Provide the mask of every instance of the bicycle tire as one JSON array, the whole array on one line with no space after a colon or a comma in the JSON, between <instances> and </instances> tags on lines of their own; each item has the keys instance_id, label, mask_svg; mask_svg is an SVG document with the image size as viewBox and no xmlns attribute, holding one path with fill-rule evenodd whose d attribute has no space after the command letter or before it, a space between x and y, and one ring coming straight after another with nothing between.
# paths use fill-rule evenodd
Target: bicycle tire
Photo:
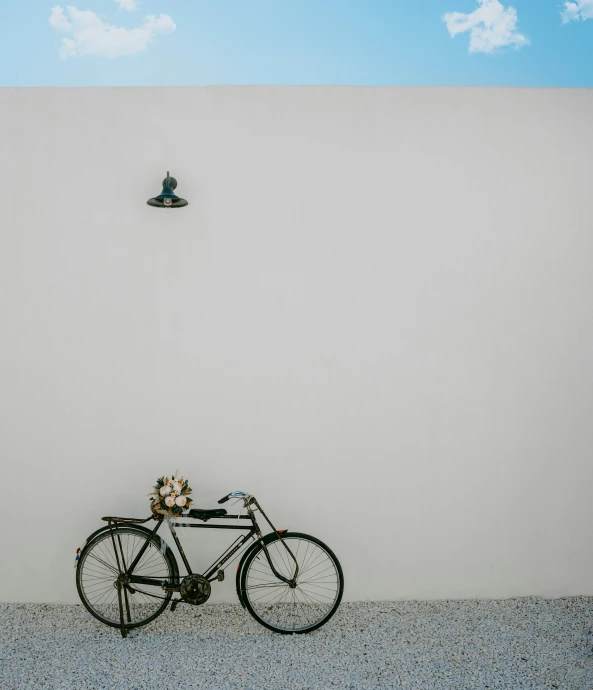
<instances>
[{"instance_id":1,"label":"bicycle tire","mask_svg":"<svg viewBox=\"0 0 593 690\"><path fill-rule=\"evenodd\" d=\"M320 540L304 533L288 532L281 535L268 535L264 541L276 570L289 579L294 571L294 564L281 542L285 540L299 564L296 586L292 587L277 578L270 567L262 544L256 545L246 558L241 568L240 581L240 599L253 618L264 627L281 634L301 634L311 632L319 628L330 620L338 608L343 594L344 581L342 568L335 554Z\"/></svg>"},{"instance_id":2,"label":"bicycle tire","mask_svg":"<svg viewBox=\"0 0 593 690\"><path fill-rule=\"evenodd\" d=\"M78 593L85 608L99 621L109 626L119 628L121 625L115 581L118 573L111 534L107 529L91 537L81 552L76 571L76 581ZM144 575L174 582L178 581L178 569L176 560L170 548L166 547L163 555L163 540L157 535L150 536L149 531L133 526L116 527L113 534L120 537L129 563L145 542L150 539L150 546L133 572L138 575ZM125 621L125 629L133 629L147 624L156 618L165 610L171 599L173 593L160 590L158 600L156 596L157 587L153 587L150 593L146 593L145 585L127 590L130 615L134 615L135 619Z\"/></svg>"}]
</instances>

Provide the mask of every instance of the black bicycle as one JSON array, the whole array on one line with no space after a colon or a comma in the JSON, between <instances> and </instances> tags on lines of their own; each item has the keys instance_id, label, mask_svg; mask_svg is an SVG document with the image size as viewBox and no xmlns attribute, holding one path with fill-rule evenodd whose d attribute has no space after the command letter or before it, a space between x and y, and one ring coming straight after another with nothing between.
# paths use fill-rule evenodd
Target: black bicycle
<instances>
[{"instance_id":1,"label":"black bicycle","mask_svg":"<svg viewBox=\"0 0 593 690\"><path fill-rule=\"evenodd\" d=\"M234 498L242 502L247 514L229 515L225 509L192 509L180 518L165 520L166 516L156 513L145 519L103 517L108 524L90 535L78 559L76 574L77 589L83 604L92 615L104 624L119 628L123 637L132 629L149 623L161 614L171 602L171 611L181 602L199 606L209 599L212 582L224 580L225 568L241 555L236 574L236 587L239 601L260 624L273 631L284 634L310 632L322 626L334 615L341 601L344 583L342 568L334 553L319 539L305 534L276 529L252 495L237 490L222 498L219 504ZM176 532L175 527L245 530L203 574L193 573ZM185 577L180 576L175 554L157 532L166 520L187 572ZM273 532L263 536L256 518L256 511L266 520ZM210 519L238 521L236 525L206 524ZM157 521L152 530L141 525L151 520ZM182 522L189 518L196 522ZM174 593L180 595L171 601Z\"/></svg>"}]
</instances>

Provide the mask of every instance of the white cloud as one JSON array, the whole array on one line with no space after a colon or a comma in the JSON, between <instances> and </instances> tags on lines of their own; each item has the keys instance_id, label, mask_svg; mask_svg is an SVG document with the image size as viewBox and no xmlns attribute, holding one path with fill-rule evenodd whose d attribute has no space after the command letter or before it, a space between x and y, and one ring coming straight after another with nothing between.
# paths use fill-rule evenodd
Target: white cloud
<instances>
[{"instance_id":1,"label":"white cloud","mask_svg":"<svg viewBox=\"0 0 593 690\"><path fill-rule=\"evenodd\" d=\"M469 52L475 52L490 53L499 48L510 46L518 48L529 44L529 40L523 35L517 31L517 11L511 7L505 8L499 0L477 0L480 6L472 13L451 12L444 15L443 19L451 36L470 31L470 37Z\"/></svg>"},{"instance_id":2,"label":"white cloud","mask_svg":"<svg viewBox=\"0 0 593 690\"><path fill-rule=\"evenodd\" d=\"M576 21L589 19L593 19L593 0L575 0L573 1L565 1L563 9L561 13L563 23L568 23L571 21Z\"/></svg>"},{"instance_id":3,"label":"white cloud","mask_svg":"<svg viewBox=\"0 0 593 690\"><path fill-rule=\"evenodd\" d=\"M52 27L58 31L64 32L68 32L72 26L64 14L63 9L59 6L54 6L52 9L52 13L49 20Z\"/></svg>"},{"instance_id":4,"label":"white cloud","mask_svg":"<svg viewBox=\"0 0 593 690\"><path fill-rule=\"evenodd\" d=\"M137 9L137 0L115 0L120 7L120 9L123 9L129 11L133 11Z\"/></svg>"},{"instance_id":5,"label":"white cloud","mask_svg":"<svg viewBox=\"0 0 593 690\"><path fill-rule=\"evenodd\" d=\"M133 29L129 29L105 23L92 11L82 11L73 6L67 6L67 13L59 6L54 6L49 20L52 27L59 32L69 36L62 38L59 56L63 59L90 55L112 58L127 55L133 55L144 51L147 47L159 34L169 34L176 30L176 26L171 17L163 14L157 17L153 15L146 16L141 26Z\"/></svg>"}]
</instances>

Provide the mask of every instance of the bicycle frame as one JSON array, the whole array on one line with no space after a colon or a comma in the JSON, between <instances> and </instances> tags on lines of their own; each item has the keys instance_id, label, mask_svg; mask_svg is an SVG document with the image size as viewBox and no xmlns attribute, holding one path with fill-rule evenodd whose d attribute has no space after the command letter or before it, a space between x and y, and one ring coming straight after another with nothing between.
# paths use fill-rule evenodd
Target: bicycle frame
<instances>
[{"instance_id":1,"label":"bicycle frame","mask_svg":"<svg viewBox=\"0 0 593 690\"><path fill-rule=\"evenodd\" d=\"M251 525L212 525L170 521L169 526L174 540L182 559L188 575L193 572L175 528L180 527L207 529L245 530L249 532L237 538L216 560L202 575L211 582L218 579L217 573L227 561L252 539L260 533L258 523L253 519ZM137 566L151 542L147 540L136 556L134 560L127 569L126 573L129 578L130 583L154 585L166 587L167 582L133 575L133 570ZM215 518L225 520L233 519L252 520L249 516L228 515ZM151 537L157 533L164 520L159 520L151 533ZM180 582L174 584L170 588L174 591L178 591ZM183 519L198 520L199 518L184 517ZM279 573L280 578L284 579Z\"/></svg>"},{"instance_id":2,"label":"bicycle frame","mask_svg":"<svg viewBox=\"0 0 593 690\"><path fill-rule=\"evenodd\" d=\"M212 565L208 567L203 575L209 582L223 579L220 574L223 565L245 546L250 539L259 538L268 562L272 571L277 578L285 583L289 583L298 576L298 564L288 546L284 543L286 549L294 561L296 566L293 578L289 579L278 572L270 556L260 528L255 517L254 512L250 507L251 503L247 503L248 515L225 515L206 519L227 520L247 520L251 522L251 526L217 524L213 525L179 522L178 519L202 520L205 524L206 520L189 516L168 521L171 533L189 576L193 572L174 527L182 527L206 529L248 530L248 533L237 538L231 544ZM108 521L119 570L121 575L126 577L128 584L141 584L159 586L168 591L179 591L181 581L171 583L159 579L137 576L133 575L134 568L138 565L149 546L152 538L158 531L165 519L157 519L157 523L150 535L130 565L126 565L122 547L120 542L121 565L115 540L118 522L126 524L141 521L135 521L118 518L103 518ZM281 533L275 529L255 499L252 500L266 520L282 540Z\"/></svg>"},{"instance_id":3,"label":"bicycle frame","mask_svg":"<svg viewBox=\"0 0 593 690\"><path fill-rule=\"evenodd\" d=\"M275 528L254 497L244 494L244 506L247 510L247 515L225 515L202 518L189 516L167 520L171 532L189 576L193 575L192 570L175 529L176 526L193 528L247 530L248 533L237 538L205 572L202 576L210 582L216 580L223 581L224 574L223 566L252 539L257 538L262 547L271 570L278 579L292 586L298 576L299 568L296 558L282 537L282 533ZM154 515L141 521L131 518L103 517L107 522L114 549L118 571L116 583L122 637L128 636L125 624L124 607L129 622L130 614L128 592L134 590L130 585L144 585L160 587L166 592L181 592L182 578L176 572L176 581L172 582L166 580L133 575L134 570L139 563L165 519L162 515ZM263 535L255 517L253 506L259 511L278 537L295 564L295 571L290 579L278 572L268 551L266 539ZM145 523L154 518L157 522L148 537L131 564L126 565L125 556L117 528L119 524L124 525ZM182 519L199 520L205 523L210 519L223 520L248 520L252 525L212 525L178 522ZM172 610L184 599L180 598L173 601ZM162 539L164 554L168 546ZM221 502L229 499L227 495ZM119 547L119 553L116 541L116 536Z\"/></svg>"}]
</instances>

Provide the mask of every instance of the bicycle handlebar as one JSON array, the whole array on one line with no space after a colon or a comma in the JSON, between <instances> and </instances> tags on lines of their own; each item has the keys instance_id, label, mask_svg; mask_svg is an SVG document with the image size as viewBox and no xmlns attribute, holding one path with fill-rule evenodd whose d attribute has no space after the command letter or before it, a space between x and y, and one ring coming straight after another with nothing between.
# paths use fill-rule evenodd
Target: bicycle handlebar
<instances>
[{"instance_id":1,"label":"bicycle handlebar","mask_svg":"<svg viewBox=\"0 0 593 690\"><path fill-rule=\"evenodd\" d=\"M232 498L243 499L247 500L252 498L251 495L246 493L242 491L233 491L226 496L222 498L217 502L220 504L224 503Z\"/></svg>"}]
</instances>

